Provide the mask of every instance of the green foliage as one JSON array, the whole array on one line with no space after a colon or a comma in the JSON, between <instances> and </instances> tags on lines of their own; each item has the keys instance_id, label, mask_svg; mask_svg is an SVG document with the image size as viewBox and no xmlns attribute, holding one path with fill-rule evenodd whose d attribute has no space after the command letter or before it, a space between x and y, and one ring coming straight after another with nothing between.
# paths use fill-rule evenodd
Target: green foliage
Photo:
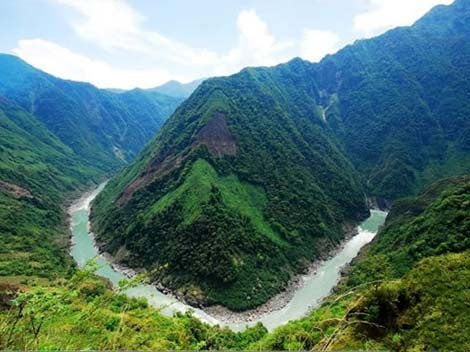
<instances>
[{"instance_id":1,"label":"green foliage","mask_svg":"<svg viewBox=\"0 0 470 352\"><path fill-rule=\"evenodd\" d=\"M0 310L0 348L12 350L42 349L55 350L85 350L89 349L106 350L195 350L246 349L248 345L262 338L268 331L261 325L250 328L241 333L235 333L227 329L210 326L199 321L190 314L178 314L174 317L165 317L156 310L148 306L145 299L130 298L113 293L104 282L92 276L90 270L77 272L66 284L45 288L32 288L22 293L18 293L8 309Z\"/></svg>"},{"instance_id":2,"label":"green foliage","mask_svg":"<svg viewBox=\"0 0 470 352\"><path fill-rule=\"evenodd\" d=\"M400 281L393 283L385 283L376 289L372 289L365 293L361 303L355 308L355 313L364 313L368 321L381 326L379 327L368 325L355 325L355 333L360 336L364 334L380 339L384 345L394 350L413 351L423 351L435 349L443 351L465 351L469 349L470 345L468 340L470 323L468 311L468 294L470 287L470 268L469 251L458 254L452 254L444 256L431 257L422 261L416 266Z\"/></svg>"},{"instance_id":3,"label":"green foliage","mask_svg":"<svg viewBox=\"0 0 470 352\"><path fill-rule=\"evenodd\" d=\"M32 276L36 275L49 278L66 273L71 262L67 255L68 240L64 223L65 215L61 205L64 200L64 195L86 186L86 182L96 181L101 173L75 154L46 129L43 124L23 110L5 101L0 100L0 137L2 141L0 159L0 276Z\"/></svg>"},{"instance_id":4,"label":"green foliage","mask_svg":"<svg viewBox=\"0 0 470 352\"><path fill-rule=\"evenodd\" d=\"M405 199L398 201L393 205L384 227L369 246L366 254L357 261L348 277L348 286L355 286L369 280L401 277L411 269L413 265L423 258L454 252L460 252L470 249L470 217L470 177L466 176L457 178L444 180L434 184L418 197Z\"/></svg>"},{"instance_id":5,"label":"green foliage","mask_svg":"<svg viewBox=\"0 0 470 352\"><path fill-rule=\"evenodd\" d=\"M315 65L298 59L274 68L245 69L235 76L206 80L164 126L161 134L102 192L94 207L94 224L107 249L114 253L124 246L131 251L126 263L149 268L154 278L181 292L193 303L221 303L233 309L244 309L259 305L281 290L291 275L320 254L322 241L337 242L342 238L342 224L365 217L364 190L371 195L389 199L412 195L439 177L469 173L470 52L468 0L456 0L452 6L437 8L412 27L393 30L380 37L357 43ZM9 284L0 284L0 349L367 349L469 351L470 252L469 247L470 182L468 176L438 183L419 196L395 202L385 227L354 266L343 289L304 319L288 323L269 334L261 324L239 333L202 323L188 313L166 318L144 301L112 292L108 284L91 276L91 270L70 272L63 208L64 197L131 159L179 102L155 92L136 90L120 93L99 90L89 85L59 80L7 55L0 55L0 96L0 121L0 273ZM200 134L219 115L227 123L227 131L216 125L205 139ZM144 180L127 202L118 203L130 184ZM46 276L48 285L34 286L31 277ZM13 282L28 284L22 293ZM120 291L135 284L123 282Z\"/></svg>"},{"instance_id":6,"label":"green foliage","mask_svg":"<svg viewBox=\"0 0 470 352\"><path fill-rule=\"evenodd\" d=\"M168 96L159 93L136 89L117 94L107 90L101 90L89 84L58 79L29 65L20 59L10 55L0 54L0 95L17 104L40 120L50 131L79 156L101 170L109 172L122 166L133 158L152 137L183 99Z\"/></svg>"},{"instance_id":7,"label":"green foliage","mask_svg":"<svg viewBox=\"0 0 470 352\"><path fill-rule=\"evenodd\" d=\"M88 84L61 80L36 69L13 56L0 54L0 260L0 276L37 276L50 278L65 274L70 267L71 261L68 255L68 230L65 225L66 216L63 207L66 196L75 196L80 191L103 178L104 174L122 165L135 155L173 111L181 99L172 98L158 93L135 90L118 94L98 89Z\"/></svg>"},{"instance_id":8,"label":"green foliage","mask_svg":"<svg viewBox=\"0 0 470 352\"><path fill-rule=\"evenodd\" d=\"M442 351L467 351L470 346L468 341L469 331L468 297L470 278L470 252L427 258L416 265L403 279L396 281L386 281L380 284L369 285L342 295L330 297L322 306L307 317L287 324L276 329L251 345L249 349L264 350L364 350L427 351L435 349Z\"/></svg>"},{"instance_id":9,"label":"green foliage","mask_svg":"<svg viewBox=\"0 0 470 352\"><path fill-rule=\"evenodd\" d=\"M130 247L133 257L142 257L163 238L180 238L188 232L203 233L196 226L209 233L211 225L230 230L242 239L235 249L229 235L222 245L212 245L210 238L221 239L222 235L191 237L192 242L168 241L180 247L165 246L166 250L178 256L187 252L193 262L203 263L208 255L215 258L224 253L216 269L230 277L224 283L241 281L234 264L242 262L250 273L255 273L255 259L272 257L271 248L276 248L276 263L287 276L301 268L301 263L318 257L321 239L336 243L343 237L342 225L365 217L364 193L389 200L415 194L426 185L441 177L470 172L470 156L468 147L470 87L469 7L461 0L452 6L440 8L411 27L393 30L377 38L358 42L315 64L296 59L272 68L248 68L233 76L205 80L173 115L157 137L138 157L137 161L111 181L96 201L93 213L95 228L106 249L114 253L122 246ZM204 286L205 277L184 266L177 275L170 265L172 287L185 287L188 274L197 286ZM445 248L429 250L419 247L411 261L399 270L395 262L406 263L403 259L389 257L391 270L403 273L427 251L426 255L445 253ZM202 205L206 204L213 185L222 193L222 201L203 216ZM248 205L241 195L248 187L256 187L266 200ZM256 240L263 233L272 240L255 252L248 247L254 242L244 241L248 230ZM154 260L140 259L148 268L165 265L167 260L149 254ZM201 158L214 169L212 173L196 172ZM226 180L235 180L231 185L243 184L243 189L235 188L236 197L223 185ZM261 275L274 268L274 262L262 264ZM258 276L250 276L251 288L256 289ZM228 293L232 288L225 286L215 291ZM237 302L232 308L241 309L249 306ZM201 246L209 247L200 254L193 251ZM213 123L218 119L226 123L227 127ZM434 245L424 242L416 246Z\"/></svg>"},{"instance_id":10,"label":"green foliage","mask_svg":"<svg viewBox=\"0 0 470 352\"><path fill-rule=\"evenodd\" d=\"M438 179L470 172L470 159L468 146L470 102L470 45L469 38L470 8L465 0L456 2L451 6L437 8L411 27L398 28L374 39L359 41L326 58L319 64L314 66L314 79L325 97L325 105L330 103L329 97L336 97L326 114L330 129L342 142L351 160L363 177L370 194L391 200L414 194Z\"/></svg>"}]
</instances>

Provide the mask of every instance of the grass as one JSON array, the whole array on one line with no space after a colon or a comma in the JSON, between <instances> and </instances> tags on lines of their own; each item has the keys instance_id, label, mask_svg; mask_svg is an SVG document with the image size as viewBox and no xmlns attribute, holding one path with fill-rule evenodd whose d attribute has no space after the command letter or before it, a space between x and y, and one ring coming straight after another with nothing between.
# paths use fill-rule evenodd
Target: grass
<instances>
[{"instance_id":1,"label":"grass","mask_svg":"<svg viewBox=\"0 0 470 352\"><path fill-rule=\"evenodd\" d=\"M232 175L223 177L219 177L214 169L208 162L203 159L198 159L191 167L191 171L185 179L184 183L174 190L166 194L155 203L151 207L145 215L146 221L171 206L174 202L179 201L183 203L184 213L184 224L191 224L201 213L201 205L205 203L209 200L211 186L215 186L220 190L224 203L231 209L249 218L256 229L277 244L285 245L286 243L270 226L266 221L262 212L267 203L267 198L263 189L256 186L242 183L236 176Z\"/></svg>"}]
</instances>

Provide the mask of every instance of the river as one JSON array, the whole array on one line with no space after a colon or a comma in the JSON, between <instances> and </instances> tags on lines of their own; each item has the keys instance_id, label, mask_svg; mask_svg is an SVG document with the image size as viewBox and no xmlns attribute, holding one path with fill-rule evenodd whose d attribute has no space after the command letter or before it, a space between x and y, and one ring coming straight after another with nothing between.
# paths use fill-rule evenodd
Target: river
<instances>
[{"instance_id":1,"label":"river","mask_svg":"<svg viewBox=\"0 0 470 352\"><path fill-rule=\"evenodd\" d=\"M304 316L320 303L322 299L328 295L340 278L340 269L354 258L362 247L373 239L379 226L384 222L387 213L376 210L371 210L371 216L359 226L357 235L348 240L334 256L318 265L316 271L302 277L302 283L293 295L289 302L281 309L266 313L249 322L235 322L220 320L199 309L187 305L168 295L163 294L151 285L141 284L126 291L127 295L135 297L146 297L150 304L160 309L163 314L172 315L176 312L183 312L190 309L194 312L194 316L210 324L218 324L226 326L236 331L240 331L248 325L253 325L260 321L270 330L291 320L300 318ZM95 245L93 237L90 232L89 215L90 203L104 187L104 183L92 192L88 193L70 207L69 212L71 217L72 245L71 254L81 268L90 260L94 259L98 265L97 275L108 279L116 286L120 280L128 278L122 272L113 268L107 260L100 255Z\"/></svg>"}]
</instances>

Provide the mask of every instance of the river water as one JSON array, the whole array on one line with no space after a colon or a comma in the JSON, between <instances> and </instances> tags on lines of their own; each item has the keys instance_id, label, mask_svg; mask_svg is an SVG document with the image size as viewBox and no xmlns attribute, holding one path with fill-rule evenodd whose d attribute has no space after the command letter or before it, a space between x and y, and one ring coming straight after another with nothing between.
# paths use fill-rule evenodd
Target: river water
<instances>
[{"instance_id":1,"label":"river water","mask_svg":"<svg viewBox=\"0 0 470 352\"><path fill-rule=\"evenodd\" d=\"M340 250L331 258L323 262L317 267L316 272L302 277L303 283L295 292L291 300L282 309L266 313L253 321L240 323L222 322L199 309L191 307L168 295L163 294L153 286L145 284L126 290L127 295L135 297L146 297L150 304L160 309L163 314L172 315L176 312L183 312L191 309L196 317L208 323L227 326L236 331L240 331L248 325L253 325L260 321L270 330L291 320L300 318L304 316L320 303L323 298L327 296L340 278L340 270L356 256L362 247L373 239L379 227L385 221L386 213L378 210L371 210L371 216L359 226L357 235L348 240ZM94 259L98 265L97 275L108 279L116 286L120 280L128 278L121 272L113 268L99 253L89 228L89 207L91 202L105 185L103 183L94 191L86 195L70 207L72 239L73 243L71 254L81 268L90 260Z\"/></svg>"}]
</instances>

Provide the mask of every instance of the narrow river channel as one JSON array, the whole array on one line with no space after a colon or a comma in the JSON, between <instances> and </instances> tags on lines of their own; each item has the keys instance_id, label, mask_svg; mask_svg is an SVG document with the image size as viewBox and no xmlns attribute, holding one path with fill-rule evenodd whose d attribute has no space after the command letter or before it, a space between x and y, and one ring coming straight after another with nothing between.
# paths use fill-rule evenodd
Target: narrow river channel
<instances>
[{"instance_id":1,"label":"narrow river channel","mask_svg":"<svg viewBox=\"0 0 470 352\"><path fill-rule=\"evenodd\" d=\"M218 319L199 309L191 307L179 301L175 298L159 292L154 286L143 284L125 291L129 296L140 297L146 297L149 303L156 307L162 308L162 314L171 315L178 311L183 312L190 309L194 311L194 315L207 323L225 325L236 331L240 331L248 325L253 325L260 321L270 330L284 324L289 320L298 319L304 316L320 303L322 299L326 297L339 280L341 268L352 260L363 246L372 240L378 229L385 219L387 213L372 209L370 217L359 226L357 235L348 240L340 250L331 258L319 264L315 272L302 277L302 283L293 295L289 302L281 309L268 312L259 316L255 320L248 322L234 322ZM90 260L95 259L99 267L96 274L108 279L115 285L122 279L127 279L125 274L115 269L99 254L89 227L89 212L90 204L105 185L101 184L94 192L88 193L70 207L72 239L73 243L71 254L81 268Z\"/></svg>"}]
</instances>

